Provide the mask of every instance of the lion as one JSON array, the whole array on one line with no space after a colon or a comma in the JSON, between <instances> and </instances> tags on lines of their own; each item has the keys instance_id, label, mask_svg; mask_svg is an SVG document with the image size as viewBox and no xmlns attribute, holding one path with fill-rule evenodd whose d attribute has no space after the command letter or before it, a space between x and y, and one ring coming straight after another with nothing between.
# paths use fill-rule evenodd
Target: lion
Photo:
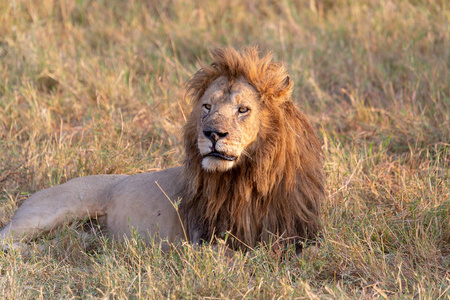
<instances>
[{"instance_id":1,"label":"lion","mask_svg":"<svg viewBox=\"0 0 450 300\"><path fill-rule=\"evenodd\" d=\"M241 52L229 47L211 51L212 64L203 66L187 83L187 94L191 99L192 111L183 129L185 156L182 166L136 175L96 175L73 179L65 183L35 193L20 206L10 222L0 232L0 242L10 239L14 242L53 230L64 223L79 219L96 218L104 225L111 236L120 240L136 232L144 239L157 237L165 248L170 244L186 240L195 245L213 242L218 238L224 238L227 245L233 249L251 249L259 244L268 245L275 243L293 244L297 250L301 250L305 242L317 240L321 227L320 212L321 202L325 194L322 165L323 155L320 142L309 121L291 99L293 83L282 63L272 62L273 53L260 57L256 48L247 48Z\"/></svg>"}]
</instances>

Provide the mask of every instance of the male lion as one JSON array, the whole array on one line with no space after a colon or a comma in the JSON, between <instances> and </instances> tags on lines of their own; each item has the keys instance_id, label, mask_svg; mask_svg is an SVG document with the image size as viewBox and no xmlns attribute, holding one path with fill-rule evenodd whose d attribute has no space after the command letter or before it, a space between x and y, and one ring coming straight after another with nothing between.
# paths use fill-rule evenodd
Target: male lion
<instances>
[{"instance_id":1,"label":"male lion","mask_svg":"<svg viewBox=\"0 0 450 300\"><path fill-rule=\"evenodd\" d=\"M22 204L11 220L0 232L0 241L12 236L14 241L53 229L67 220L91 218L99 218L113 237L120 238L130 235L130 228L134 228L144 239L154 235L171 243L184 238L195 244L213 241L215 236L226 233L228 245L233 249L273 243L294 243L299 251L304 241L315 239L320 228L319 212L321 200L324 196L321 147L310 123L290 99L293 84L282 64L271 62L271 53L260 59L256 48L249 48L240 53L230 47L211 51L213 63L200 69L188 82L188 93L192 99L192 112L184 128L185 158L183 166L159 171L130 176L120 175L100 175L77 178L60 185L37 192ZM181 198L179 214L173 203Z\"/></svg>"}]
</instances>

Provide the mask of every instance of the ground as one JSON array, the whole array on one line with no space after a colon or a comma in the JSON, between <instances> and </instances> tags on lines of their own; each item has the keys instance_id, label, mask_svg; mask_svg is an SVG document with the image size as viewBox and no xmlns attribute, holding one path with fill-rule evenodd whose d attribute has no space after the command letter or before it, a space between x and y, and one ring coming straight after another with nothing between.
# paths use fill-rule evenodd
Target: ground
<instances>
[{"instance_id":1,"label":"ground","mask_svg":"<svg viewBox=\"0 0 450 300\"><path fill-rule=\"evenodd\" d=\"M236 253L232 259L207 247L200 250L186 245L165 254L135 238L123 243L115 243L98 234L86 236L78 225L68 226L51 236L42 237L27 254L0 252L0 299L62 298L295 298L387 298L450 299L450 58L449 7L446 1L325 1L168 1L54 1L7 1L0 2L0 227L6 223L20 204L33 192L81 176L93 174L134 174L177 165L182 161L181 128L190 109L183 85L200 66L198 60L208 60L208 49L229 45L239 48L258 44L262 52L273 50L277 59L285 62L295 86L293 98L310 118L321 139L326 156L327 197L323 205L324 230L322 248L298 258L289 253L280 255L259 248L248 254Z\"/></svg>"}]
</instances>

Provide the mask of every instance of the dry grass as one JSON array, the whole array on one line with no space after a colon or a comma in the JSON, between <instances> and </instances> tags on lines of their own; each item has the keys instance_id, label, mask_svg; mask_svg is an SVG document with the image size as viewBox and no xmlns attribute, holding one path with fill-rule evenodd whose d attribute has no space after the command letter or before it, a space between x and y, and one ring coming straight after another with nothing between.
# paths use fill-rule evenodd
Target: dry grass
<instances>
[{"instance_id":1,"label":"dry grass","mask_svg":"<svg viewBox=\"0 0 450 300\"><path fill-rule=\"evenodd\" d=\"M355 298L450 299L450 59L449 6L447 1L370 1L287 0L283 1L164 1L130 1L8 0L0 2L0 226L6 223L23 200L38 189L64 182L71 178L90 174L123 173L132 174L179 164L182 158L180 129L190 109L184 97L184 83L199 67L197 58L207 59L207 49L227 45L239 47L258 44L262 51L273 50L278 59L285 61L295 83L294 98L310 117L322 138L327 156L326 166L328 198L324 203L324 243L315 256L279 260L261 248L249 255L236 254L232 261L210 248L195 250L188 246L165 254L135 238L124 244L118 244L99 237L84 237L77 226L63 228L56 236L58 243L53 244L44 237L27 256L0 252L0 298L10 299L133 298Z\"/></svg>"}]
</instances>

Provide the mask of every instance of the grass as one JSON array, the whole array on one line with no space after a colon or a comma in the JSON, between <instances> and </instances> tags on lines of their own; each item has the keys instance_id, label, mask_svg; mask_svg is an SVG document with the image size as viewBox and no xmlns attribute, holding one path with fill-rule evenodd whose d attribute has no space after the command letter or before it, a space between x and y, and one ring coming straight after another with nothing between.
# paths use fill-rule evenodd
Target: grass
<instances>
[{"instance_id":1,"label":"grass","mask_svg":"<svg viewBox=\"0 0 450 300\"><path fill-rule=\"evenodd\" d=\"M257 44L263 52L273 50L277 59L285 62L295 83L294 99L308 115L321 138L327 156L325 165L328 196L323 205L324 243L316 254L279 259L261 248L248 255L237 253L231 260L219 251L206 247L198 251L187 245L163 255L157 246L149 247L136 237L124 243L116 243L101 237L84 236L79 225L65 227L55 234L56 244L43 237L27 255L0 252L0 299L151 298L207 298L450 299L450 57L449 6L446 1L354 1L350 0L222 1L100 1L8 0L0 2L0 226L6 224L20 204L33 192L81 176L93 174L133 174L181 164L183 154L180 130L190 109L183 85L199 67L198 59L208 61L208 49L228 45L239 48Z\"/></svg>"}]
</instances>

